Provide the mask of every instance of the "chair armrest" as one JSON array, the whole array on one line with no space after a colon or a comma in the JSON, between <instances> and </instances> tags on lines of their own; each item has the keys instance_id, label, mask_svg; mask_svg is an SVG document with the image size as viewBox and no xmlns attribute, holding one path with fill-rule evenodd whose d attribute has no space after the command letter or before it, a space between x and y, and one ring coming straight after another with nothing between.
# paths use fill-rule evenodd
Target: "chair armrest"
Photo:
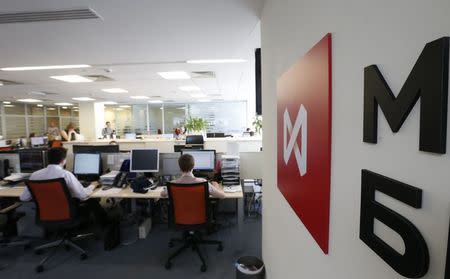
<instances>
[{"instance_id":1,"label":"chair armrest","mask_svg":"<svg viewBox=\"0 0 450 279\"><path fill-rule=\"evenodd\" d=\"M5 208L0 210L0 214L4 214L8 213L13 210L14 210L22 205L22 203L18 202L15 203Z\"/></svg>"}]
</instances>

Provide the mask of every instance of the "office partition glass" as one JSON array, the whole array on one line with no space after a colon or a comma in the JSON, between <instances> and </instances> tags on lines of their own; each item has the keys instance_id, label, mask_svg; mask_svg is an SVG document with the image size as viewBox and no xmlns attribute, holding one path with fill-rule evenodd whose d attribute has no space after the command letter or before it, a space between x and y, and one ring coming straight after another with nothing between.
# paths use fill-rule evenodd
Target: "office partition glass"
<instances>
[{"instance_id":1,"label":"office partition glass","mask_svg":"<svg viewBox=\"0 0 450 279\"><path fill-rule=\"evenodd\" d=\"M208 121L209 125L207 132L241 133L246 129L246 120L247 110L246 102L210 102L208 103L194 103L188 104L188 117L200 117Z\"/></svg>"},{"instance_id":2,"label":"office partition glass","mask_svg":"<svg viewBox=\"0 0 450 279\"><path fill-rule=\"evenodd\" d=\"M183 104L164 104L163 110L164 112L164 133L168 133L169 134L174 133L174 129L180 127L182 127L185 121L186 117L186 109L185 111L186 106Z\"/></svg>"},{"instance_id":3,"label":"office partition glass","mask_svg":"<svg viewBox=\"0 0 450 279\"><path fill-rule=\"evenodd\" d=\"M146 104L144 105L133 105L132 108L132 125L134 129L134 133L138 135L142 135L147 134L147 106Z\"/></svg>"},{"instance_id":4,"label":"office partition glass","mask_svg":"<svg viewBox=\"0 0 450 279\"><path fill-rule=\"evenodd\" d=\"M163 114L163 110L161 109L162 105L160 104L150 104L152 105L148 105L148 115L150 134L154 134L153 135L158 133L158 130L163 131L163 118L162 120Z\"/></svg>"}]
</instances>

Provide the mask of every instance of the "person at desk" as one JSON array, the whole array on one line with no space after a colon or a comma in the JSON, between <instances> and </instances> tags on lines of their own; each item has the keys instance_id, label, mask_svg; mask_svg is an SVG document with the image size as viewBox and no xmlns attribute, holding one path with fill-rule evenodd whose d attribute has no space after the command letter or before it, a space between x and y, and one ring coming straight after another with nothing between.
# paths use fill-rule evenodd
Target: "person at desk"
<instances>
[{"instance_id":1,"label":"person at desk","mask_svg":"<svg viewBox=\"0 0 450 279\"><path fill-rule=\"evenodd\" d=\"M56 126L56 122L53 120L52 120L49 122L49 126L47 132L48 139L51 141L52 140L56 140L60 139L61 135L59 128Z\"/></svg>"},{"instance_id":2,"label":"person at desk","mask_svg":"<svg viewBox=\"0 0 450 279\"><path fill-rule=\"evenodd\" d=\"M103 138L112 138L113 133L114 135L114 131L111 127L111 123L108 121L104 124L107 126L102 129L102 134Z\"/></svg>"},{"instance_id":3,"label":"person at desk","mask_svg":"<svg viewBox=\"0 0 450 279\"><path fill-rule=\"evenodd\" d=\"M76 140L81 139L81 135L76 131L75 126L71 121L63 132L62 130L61 132L61 136L63 140L68 141L72 141Z\"/></svg>"},{"instance_id":4,"label":"person at desk","mask_svg":"<svg viewBox=\"0 0 450 279\"><path fill-rule=\"evenodd\" d=\"M80 200L80 209L87 214L93 213L96 218L102 225L106 225L107 219L107 214L96 199L88 199L98 185L98 183L93 183L85 188L72 173L64 169L66 163L67 149L60 147L57 148L53 148L48 151L48 166L45 168L35 172L30 176L29 180L46 180L60 178L64 178L65 181L72 197ZM26 187L20 197L20 201L30 201L32 198L31 194Z\"/></svg>"},{"instance_id":5,"label":"person at desk","mask_svg":"<svg viewBox=\"0 0 450 279\"><path fill-rule=\"evenodd\" d=\"M198 178L193 175L193 170L195 165L195 161L193 156L189 154L184 154L180 156L178 162L179 166L182 173L181 177L173 181L173 183L184 184L191 184L205 182L206 180L202 178ZM214 198L221 199L225 198L225 193L217 182L209 182L209 192L211 197ZM163 196L167 196L167 189L162 194Z\"/></svg>"}]
</instances>

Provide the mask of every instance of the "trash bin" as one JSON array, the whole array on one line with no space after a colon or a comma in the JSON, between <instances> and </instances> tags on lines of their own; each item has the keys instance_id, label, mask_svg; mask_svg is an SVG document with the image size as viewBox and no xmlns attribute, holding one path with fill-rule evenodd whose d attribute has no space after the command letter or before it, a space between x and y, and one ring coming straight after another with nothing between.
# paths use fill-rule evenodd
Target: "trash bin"
<instances>
[{"instance_id":1,"label":"trash bin","mask_svg":"<svg viewBox=\"0 0 450 279\"><path fill-rule=\"evenodd\" d=\"M245 256L238 259L235 264L236 270L236 279L263 279L265 276L265 272L264 263L259 258L252 256Z\"/></svg>"}]
</instances>

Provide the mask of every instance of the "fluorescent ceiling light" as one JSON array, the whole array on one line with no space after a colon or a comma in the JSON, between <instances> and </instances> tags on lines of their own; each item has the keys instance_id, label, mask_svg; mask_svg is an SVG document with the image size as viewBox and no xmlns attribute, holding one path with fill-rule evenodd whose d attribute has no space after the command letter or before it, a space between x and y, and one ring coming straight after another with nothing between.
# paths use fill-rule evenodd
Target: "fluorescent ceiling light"
<instances>
[{"instance_id":1,"label":"fluorescent ceiling light","mask_svg":"<svg viewBox=\"0 0 450 279\"><path fill-rule=\"evenodd\" d=\"M56 110L56 108L50 107L51 108L47 108L47 110L52 110L50 111Z\"/></svg>"},{"instance_id":2,"label":"fluorescent ceiling light","mask_svg":"<svg viewBox=\"0 0 450 279\"><path fill-rule=\"evenodd\" d=\"M161 100L151 100L147 102L151 103L163 103L163 101Z\"/></svg>"},{"instance_id":3,"label":"fluorescent ceiling light","mask_svg":"<svg viewBox=\"0 0 450 279\"><path fill-rule=\"evenodd\" d=\"M60 76L50 76L50 78L54 79L71 83L76 83L89 82L93 82L93 80L79 75L64 75Z\"/></svg>"},{"instance_id":4,"label":"fluorescent ceiling light","mask_svg":"<svg viewBox=\"0 0 450 279\"><path fill-rule=\"evenodd\" d=\"M83 68L87 68L92 66L85 64L79 64L77 65L61 65L41 66L32 66L14 67L10 67L0 68L0 70L5 71L18 71L37 70L42 70L61 69L68 69Z\"/></svg>"},{"instance_id":5,"label":"fluorescent ceiling light","mask_svg":"<svg viewBox=\"0 0 450 279\"><path fill-rule=\"evenodd\" d=\"M65 102L61 102L59 103L55 103L55 105L60 106L73 106L73 104L71 103Z\"/></svg>"},{"instance_id":6,"label":"fluorescent ceiling light","mask_svg":"<svg viewBox=\"0 0 450 279\"><path fill-rule=\"evenodd\" d=\"M119 111L123 111L123 108L117 108L114 110Z\"/></svg>"},{"instance_id":7,"label":"fluorescent ceiling light","mask_svg":"<svg viewBox=\"0 0 450 279\"><path fill-rule=\"evenodd\" d=\"M242 63L247 61L244 59L201 59L199 60L187 60L186 63L191 64L206 64L223 63Z\"/></svg>"},{"instance_id":8,"label":"fluorescent ceiling light","mask_svg":"<svg viewBox=\"0 0 450 279\"><path fill-rule=\"evenodd\" d=\"M15 107L15 105L7 104L5 104L4 107Z\"/></svg>"},{"instance_id":9,"label":"fluorescent ceiling light","mask_svg":"<svg viewBox=\"0 0 450 279\"><path fill-rule=\"evenodd\" d=\"M107 105L116 105L117 103L118 102L110 101L104 101L106 102L101 102L102 104Z\"/></svg>"},{"instance_id":10,"label":"fluorescent ceiling light","mask_svg":"<svg viewBox=\"0 0 450 279\"><path fill-rule=\"evenodd\" d=\"M111 93L128 93L128 91L124 89L120 88L108 88L104 89L100 89L104 92Z\"/></svg>"},{"instance_id":11,"label":"fluorescent ceiling light","mask_svg":"<svg viewBox=\"0 0 450 279\"><path fill-rule=\"evenodd\" d=\"M3 101L3 104L11 104L11 102L7 101Z\"/></svg>"},{"instance_id":12,"label":"fluorescent ceiling light","mask_svg":"<svg viewBox=\"0 0 450 279\"><path fill-rule=\"evenodd\" d=\"M27 98L25 99L18 99L17 101L21 102L34 103L42 102L42 100Z\"/></svg>"},{"instance_id":13,"label":"fluorescent ceiling light","mask_svg":"<svg viewBox=\"0 0 450 279\"><path fill-rule=\"evenodd\" d=\"M37 107L43 107L43 105L42 104L38 104Z\"/></svg>"},{"instance_id":14,"label":"fluorescent ceiling light","mask_svg":"<svg viewBox=\"0 0 450 279\"><path fill-rule=\"evenodd\" d=\"M189 79L191 78L188 73L187 73L183 71L172 71L170 72L158 72L158 73L162 78L170 80L182 80Z\"/></svg>"},{"instance_id":15,"label":"fluorescent ceiling light","mask_svg":"<svg viewBox=\"0 0 450 279\"><path fill-rule=\"evenodd\" d=\"M67 109L67 107L65 106L63 106L62 109Z\"/></svg>"},{"instance_id":16,"label":"fluorescent ceiling light","mask_svg":"<svg viewBox=\"0 0 450 279\"><path fill-rule=\"evenodd\" d=\"M73 109L78 109L80 107L74 106Z\"/></svg>"},{"instance_id":17,"label":"fluorescent ceiling light","mask_svg":"<svg viewBox=\"0 0 450 279\"><path fill-rule=\"evenodd\" d=\"M197 98L202 98L208 96L205 94L191 94L192 97Z\"/></svg>"},{"instance_id":18,"label":"fluorescent ceiling light","mask_svg":"<svg viewBox=\"0 0 450 279\"><path fill-rule=\"evenodd\" d=\"M3 86L4 84L4 83L0 81L0 86Z\"/></svg>"},{"instance_id":19,"label":"fluorescent ceiling light","mask_svg":"<svg viewBox=\"0 0 450 279\"><path fill-rule=\"evenodd\" d=\"M130 98L135 99L141 100L144 99L149 99L149 97L147 96L130 96Z\"/></svg>"},{"instance_id":20,"label":"fluorescent ceiling light","mask_svg":"<svg viewBox=\"0 0 450 279\"><path fill-rule=\"evenodd\" d=\"M132 106L128 105L121 105L118 107L123 108L129 108Z\"/></svg>"},{"instance_id":21,"label":"fluorescent ceiling light","mask_svg":"<svg viewBox=\"0 0 450 279\"><path fill-rule=\"evenodd\" d=\"M182 86L178 87L179 90L189 92L196 91L200 91L201 89L197 86L190 85L188 86Z\"/></svg>"},{"instance_id":22,"label":"fluorescent ceiling light","mask_svg":"<svg viewBox=\"0 0 450 279\"><path fill-rule=\"evenodd\" d=\"M95 101L95 99L88 97L76 97L71 99L74 99L72 100L81 101Z\"/></svg>"}]
</instances>

